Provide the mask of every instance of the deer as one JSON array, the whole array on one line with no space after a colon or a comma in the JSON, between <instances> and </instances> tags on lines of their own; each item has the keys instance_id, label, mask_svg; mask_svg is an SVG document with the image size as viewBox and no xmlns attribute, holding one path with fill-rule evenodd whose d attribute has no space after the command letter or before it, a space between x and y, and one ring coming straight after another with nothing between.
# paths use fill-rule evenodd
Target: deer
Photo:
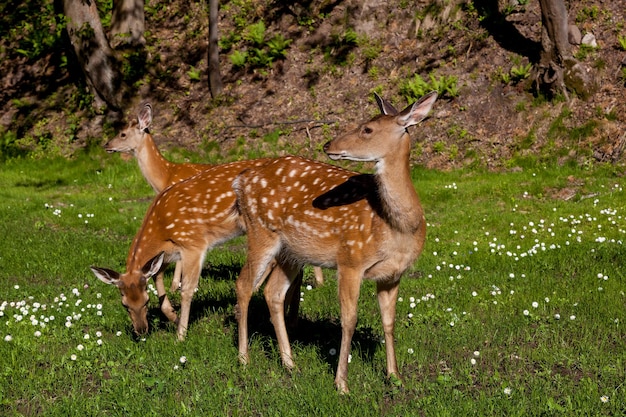
<instances>
[{"instance_id":1,"label":"deer","mask_svg":"<svg viewBox=\"0 0 626 417\"><path fill-rule=\"evenodd\" d=\"M150 103L144 103L139 110L136 119L132 119L128 124L117 136L106 143L103 147L107 153L119 152L134 155L144 177L157 194L167 187L190 177L214 166L207 164L185 163L175 163L167 160L160 152L149 130L153 120L153 111ZM177 262L171 285L170 291L176 291L180 285L180 264ZM318 286L323 284L323 274L321 268L314 267L315 282Z\"/></svg>"},{"instance_id":2,"label":"deer","mask_svg":"<svg viewBox=\"0 0 626 417\"><path fill-rule=\"evenodd\" d=\"M264 294L275 331L283 366L289 370L295 368L284 319L284 301L301 265L308 264L337 269L341 322L341 342L335 381L336 388L342 393L348 393L348 359L357 321L357 304L363 279L375 280L386 349L387 378L400 378L395 352L394 331L397 295L402 274L412 265L422 252L426 234L426 223L419 197L411 181L410 162L411 139L407 129L427 117L437 97L437 92L431 92L399 112L387 101L375 95L381 114L324 145L324 151L332 160L375 161L374 174L361 174L332 165L295 156L287 156L245 170L236 177L233 186L237 201L237 208L248 232L247 259L236 281L239 361L244 365L249 363L248 340L248 308L252 294L266 281ZM276 264L268 278L267 267Z\"/></svg>"},{"instance_id":3,"label":"deer","mask_svg":"<svg viewBox=\"0 0 626 417\"><path fill-rule=\"evenodd\" d=\"M110 269L91 266L91 270L98 279L107 284L116 286L121 293L123 306L128 310L136 336L144 335L148 332L147 307L149 300L147 285L150 278L154 278L161 311L171 321L177 324L177 336L180 341L185 339L189 318L192 298L198 284L201 271L207 251L217 245L245 233L244 226L235 210L235 194L230 185L237 174L246 168L262 165L269 160L261 160L241 161L211 167L185 180L175 183L158 194L148 209L141 226L133 240L126 261L126 272L120 273ZM167 296L163 281L163 271L168 264L179 261L182 267L180 318L175 312ZM302 275L298 274L299 278L289 296L289 313L297 314L299 295L291 296L300 287Z\"/></svg>"}]
</instances>

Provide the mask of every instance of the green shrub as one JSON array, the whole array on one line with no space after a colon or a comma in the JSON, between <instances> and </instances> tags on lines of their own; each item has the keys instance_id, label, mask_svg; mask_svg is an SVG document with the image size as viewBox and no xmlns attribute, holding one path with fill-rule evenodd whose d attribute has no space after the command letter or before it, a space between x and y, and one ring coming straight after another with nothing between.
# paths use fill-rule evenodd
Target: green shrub
<instances>
[{"instance_id":1,"label":"green shrub","mask_svg":"<svg viewBox=\"0 0 626 417\"><path fill-rule=\"evenodd\" d=\"M457 97L459 93L457 82L458 82L457 77L453 76L448 77L444 75L438 77L431 73L429 76L429 81L424 80L418 73L411 79L407 81L400 86L400 94L407 98L408 101L414 101L431 91L437 91L440 96Z\"/></svg>"}]
</instances>

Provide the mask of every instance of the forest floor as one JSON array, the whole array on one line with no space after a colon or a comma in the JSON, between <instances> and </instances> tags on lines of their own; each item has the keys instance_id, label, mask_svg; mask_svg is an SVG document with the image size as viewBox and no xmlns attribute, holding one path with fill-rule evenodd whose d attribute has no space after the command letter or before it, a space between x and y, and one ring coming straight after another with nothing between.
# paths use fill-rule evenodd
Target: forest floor
<instances>
[{"instance_id":1,"label":"forest floor","mask_svg":"<svg viewBox=\"0 0 626 417\"><path fill-rule=\"evenodd\" d=\"M221 50L221 71L224 82L223 96L213 101L208 87L207 64L208 15L206 3L175 2L146 8L146 41L144 72L131 89L131 96L124 102L126 120L135 116L139 103L150 100L156 115L151 131L162 148L182 148L199 155L197 160L218 148L223 155L249 148L323 158L319 151L324 142L378 112L371 95L375 90L401 108L408 104L399 89L416 74L429 81L429 76L456 78L459 91L455 98L444 94L436 104L430 118L410 132L416 140L413 162L435 169L449 169L472 165L495 169L517 169L524 166L524 160L582 164L624 161L623 149L626 138L626 52L619 39L626 41L626 10L620 2L605 0L569 2L570 23L595 36L597 48L572 45L573 53L592 70L600 88L587 100L575 97L546 100L532 93L532 73L523 69L524 78L516 82L511 72L537 62L540 53L541 15L538 2L519 3L482 0L471 2L417 1L411 8L401 1L340 1L300 3L231 1L220 5L220 39L234 38L239 29L236 23L244 14L248 21L265 21L268 36L280 34L291 41L284 58L265 68L236 68L228 57L235 48ZM118 128L110 116L95 116L87 110L69 115L62 104L76 96L75 75L51 66L55 50L45 60L6 59L0 66L4 74L3 91L0 95L0 127L18 132L18 137L41 138L44 130L66 155L88 143L104 143ZM359 40L350 43L345 34L355 31ZM44 80L55 79L54 88L41 86ZM58 139L71 130L71 138Z\"/></svg>"}]
</instances>

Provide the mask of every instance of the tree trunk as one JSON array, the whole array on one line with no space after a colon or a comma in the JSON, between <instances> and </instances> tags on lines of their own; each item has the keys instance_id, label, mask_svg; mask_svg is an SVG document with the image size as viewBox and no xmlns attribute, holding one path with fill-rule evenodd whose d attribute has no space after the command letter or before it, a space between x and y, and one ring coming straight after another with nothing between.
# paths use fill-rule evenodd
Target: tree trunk
<instances>
[{"instance_id":1,"label":"tree trunk","mask_svg":"<svg viewBox=\"0 0 626 417\"><path fill-rule=\"evenodd\" d=\"M105 35L99 18L95 0L63 0L64 13L68 19L67 24L67 31L79 63L85 75L87 84L94 96L94 106L99 110L106 107L112 110L119 110L121 98L120 89L120 77L115 67L115 58L112 50Z\"/></svg>"},{"instance_id":2,"label":"tree trunk","mask_svg":"<svg viewBox=\"0 0 626 417\"><path fill-rule=\"evenodd\" d=\"M223 86L220 72L218 38L218 12L219 0L209 0L209 46L208 57L209 87L213 98L217 97L222 92Z\"/></svg>"},{"instance_id":3,"label":"tree trunk","mask_svg":"<svg viewBox=\"0 0 626 417\"><path fill-rule=\"evenodd\" d=\"M597 86L590 69L580 62L572 55L568 37L568 14L563 0L539 0L542 13L542 35L541 39L542 51L535 80L537 87L552 94L561 93L568 97L568 90L574 92L583 98L587 98L595 92Z\"/></svg>"},{"instance_id":4,"label":"tree trunk","mask_svg":"<svg viewBox=\"0 0 626 417\"><path fill-rule=\"evenodd\" d=\"M144 0L114 0L111 21L111 27L110 31L111 37L111 45L115 48L127 45L133 47L145 45L144 31L145 29Z\"/></svg>"}]
</instances>

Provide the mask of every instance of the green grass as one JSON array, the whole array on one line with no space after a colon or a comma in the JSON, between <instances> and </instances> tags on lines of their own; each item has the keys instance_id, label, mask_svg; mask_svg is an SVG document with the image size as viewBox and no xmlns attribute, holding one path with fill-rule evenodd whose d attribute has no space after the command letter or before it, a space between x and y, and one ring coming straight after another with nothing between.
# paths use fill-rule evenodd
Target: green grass
<instances>
[{"instance_id":1,"label":"green grass","mask_svg":"<svg viewBox=\"0 0 626 417\"><path fill-rule=\"evenodd\" d=\"M192 308L192 317L186 341L176 342L175 329L159 312L153 296L149 315L152 331L145 339L135 340L117 291L97 280L88 269L92 265L123 269L127 250L153 195L134 163L98 152L71 160L10 160L0 170L0 309L0 415L56 415L174 416L191 415L318 415L391 416L438 415L623 415L626 411L626 364L624 236L626 232L626 200L619 169L599 166L591 170L559 167L501 173L462 170L443 172L415 169L414 178L430 225L423 255L402 281L396 323L397 353L403 385L385 380L384 347L374 285L366 281L361 292L358 323L349 370L350 396L339 396L333 386L340 336L339 309L333 272L327 271L327 283L321 288L303 287L299 327L290 333L298 370L290 374L281 367L272 327L261 293L253 299L251 318L251 363L243 368L237 361L234 281L245 258L243 237L210 252ZM306 286L314 282L309 273Z\"/></svg>"}]
</instances>

